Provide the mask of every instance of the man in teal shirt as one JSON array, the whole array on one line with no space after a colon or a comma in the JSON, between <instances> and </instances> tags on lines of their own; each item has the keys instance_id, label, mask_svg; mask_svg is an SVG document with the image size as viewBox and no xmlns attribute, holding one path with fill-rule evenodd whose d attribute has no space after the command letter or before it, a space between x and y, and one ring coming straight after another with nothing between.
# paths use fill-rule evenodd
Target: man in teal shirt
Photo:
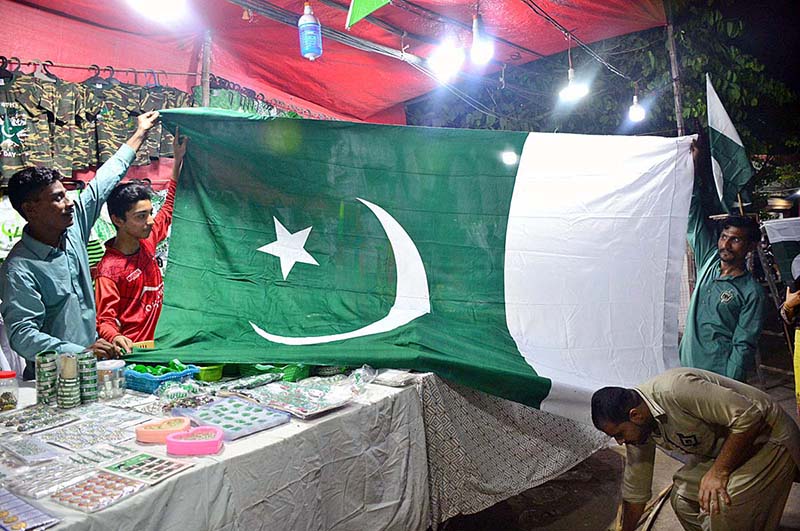
<instances>
[{"instance_id":1,"label":"man in teal shirt","mask_svg":"<svg viewBox=\"0 0 800 531\"><path fill-rule=\"evenodd\" d=\"M11 347L27 360L33 361L37 353L47 350L63 352L79 352L89 348L100 358L118 357L120 353L119 348L97 338L94 294L89 268L86 246L93 226L109 193L124 176L136 153L158 118L158 112L154 111L139 116L136 133L99 170L76 202L68 197L58 172L44 168L28 168L14 174L9 182L8 194L12 205L27 221L21 240L15 245L0 268L0 307Z\"/></svg>"},{"instance_id":2,"label":"man in teal shirt","mask_svg":"<svg viewBox=\"0 0 800 531\"><path fill-rule=\"evenodd\" d=\"M718 224L722 231L718 238L708 215L707 201L711 200L710 184L699 177L705 173L700 167L699 148L692 146L695 157L695 183L689 212L688 241L694 252L698 278L689 307L685 330L680 347L680 359L683 366L704 369L741 381L745 381L746 371L754 365L754 356L763 323L764 303L764 290L746 269L746 256L760 242L760 230L754 219L730 215Z\"/></svg>"}]
</instances>

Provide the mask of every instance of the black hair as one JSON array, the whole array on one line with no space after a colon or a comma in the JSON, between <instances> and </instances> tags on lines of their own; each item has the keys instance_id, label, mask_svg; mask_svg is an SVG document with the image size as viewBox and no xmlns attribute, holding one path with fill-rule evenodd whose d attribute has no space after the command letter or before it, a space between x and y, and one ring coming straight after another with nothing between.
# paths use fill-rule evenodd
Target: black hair
<instances>
[{"instance_id":1,"label":"black hair","mask_svg":"<svg viewBox=\"0 0 800 531\"><path fill-rule=\"evenodd\" d=\"M124 220L126 213L133 205L139 201L152 199L153 191L150 186L149 182L141 180L131 180L127 182L119 184L112 190L107 200L107 206L109 215L114 215Z\"/></svg>"},{"instance_id":2,"label":"black hair","mask_svg":"<svg viewBox=\"0 0 800 531\"><path fill-rule=\"evenodd\" d=\"M760 242L761 238L761 231L759 226L755 219L744 216L731 215L719 221L719 225L720 231L724 230L729 227L741 228L747 236L749 242L754 244Z\"/></svg>"},{"instance_id":3,"label":"black hair","mask_svg":"<svg viewBox=\"0 0 800 531\"><path fill-rule=\"evenodd\" d=\"M597 429L602 431L601 425L608 423L618 424L630 420L629 414L630 410L642 403L642 398L635 390L619 387L604 387L594 393L591 400L591 408L592 422Z\"/></svg>"},{"instance_id":4,"label":"black hair","mask_svg":"<svg viewBox=\"0 0 800 531\"><path fill-rule=\"evenodd\" d=\"M27 219L22 209L23 203L30 201L35 200L40 192L52 183L62 180L62 176L57 170L41 167L28 167L13 174L10 179L8 185L8 196L13 208L25 219Z\"/></svg>"}]
</instances>

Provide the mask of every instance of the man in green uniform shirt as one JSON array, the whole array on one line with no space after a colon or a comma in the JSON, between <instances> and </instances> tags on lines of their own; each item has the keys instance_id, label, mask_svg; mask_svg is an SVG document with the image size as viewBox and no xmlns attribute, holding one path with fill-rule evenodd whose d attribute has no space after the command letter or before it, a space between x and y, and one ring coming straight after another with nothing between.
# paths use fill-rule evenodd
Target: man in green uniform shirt
<instances>
[{"instance_id":1,"label":"man in green uniform shirt","mask_svg":"<svg viewBox=\"0 0 800 531\"><path fill-rule=\"evenodd\" d=\"M696 144L692 149L695 162L695 182L689 211L688 240L694 252L697 271L697 281L689 306L684 334L680 346L680 361L683 366L705 369L741 381L745 381L746 371L754 365L755 352L763 323L764 290L746 269L746 256L760 242L760 229L755 221L747 217L729 216L719 223L722 233L717 237L713 224L708 218L708 205L713 199L709 181L700 177L708 172Z\"/></svg>"},{"instance_id":2,"label":"man in green uniform shirt","mask_svg":"<svg viewBox=\"0 0 800 531\"><path fill-rule=\"evenodd\" d=\"M674 475L671 503L684 529L694 531L777 530L800 459L800 433L793 419L766 393L740 382L704 370L680 368L666 372L632 389L611 386L599 390L592 396L592 421L597 428L626 446L627 457L623 481L623 531L634 530L650 497L656 445L667 451L687 453L688 460Z\"/></svg>"}]
</instances>

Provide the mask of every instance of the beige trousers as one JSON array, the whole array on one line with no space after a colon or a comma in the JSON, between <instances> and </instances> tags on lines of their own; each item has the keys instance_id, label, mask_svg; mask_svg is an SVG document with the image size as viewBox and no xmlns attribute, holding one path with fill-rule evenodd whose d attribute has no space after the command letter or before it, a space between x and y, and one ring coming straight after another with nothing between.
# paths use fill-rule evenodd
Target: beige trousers
<instances>
[{"instance_id":1,"label":"beige trousers","mask_svg":"<svg viewBox=\"0 0 800 531\"><path fill-rule=\"evenodd\" d=\"M699 504L696 500L700 481L710 466L711 461L698 465L688 464L675 473L674 486L671 497L671 504L680 522L686 531L773 531L778 529L781 518L793 481L796 467L788 451L784 450L772 453L770 461L758 474L752 465L757 464L748 462L734 472L731 481L739 487L735 490L728 488L731 499L731 505L722 507L720 513L712 516L701 512ZM737 474L746 474L745 478L740 476L734 479ZM759 459L760 451L753 459Z\"/></svg>"}]
</instances>

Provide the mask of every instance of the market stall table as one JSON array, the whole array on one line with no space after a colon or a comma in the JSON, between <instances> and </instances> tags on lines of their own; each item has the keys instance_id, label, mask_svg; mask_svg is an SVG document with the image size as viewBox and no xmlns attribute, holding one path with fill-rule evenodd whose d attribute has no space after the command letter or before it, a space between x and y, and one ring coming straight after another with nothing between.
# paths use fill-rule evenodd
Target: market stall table
<instances>
[{"instance_id":1,"label":"market stall table","mask_svg":"<svg viewBox=\"0 0 800 531\"><path fill-rule=\"evenodd\" d=\"M50 501L42 504L64 520L57 529L386 529L426 529L456 515L475 513L563 473L607 443L607 438L589 426L444 381L433 374L418 374L415 386L399 389L369 385L367 394L343 409L311 421L297 421L227 444L220 456L192 459L195 467L103 511L89 515L64 509ZM164 456L164 446L142 446L131 442L128 446ZM21 400L32 403L33 389L21 389Z\"/></svg>"}]
</instances>

